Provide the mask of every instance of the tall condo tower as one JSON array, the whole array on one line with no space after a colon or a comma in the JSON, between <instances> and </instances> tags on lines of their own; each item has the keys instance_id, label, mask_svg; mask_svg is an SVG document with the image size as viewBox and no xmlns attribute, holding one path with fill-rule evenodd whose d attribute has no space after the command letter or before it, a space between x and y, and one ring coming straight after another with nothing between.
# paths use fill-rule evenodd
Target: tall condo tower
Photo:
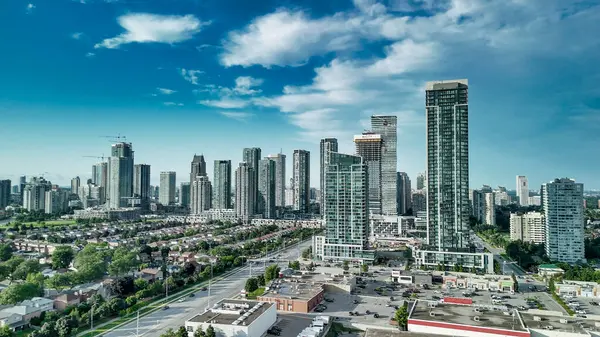
<instances>
[{"instance_id":1,"label":"tall condo tower","mask_svg":"<svg viewBox=\"0 0 600 337\"><path fill-rule=\"evenodd\" d=\"M262 156L262 152L260 148L255 147L251 148L243 148L243 162L249 163L248 164L251 169L254 175L252 183L254 184L253 189L255 193L254 199L255 201L254 205L255 209L254 210L254 214L259 213L258 204L257 199L258 201L258 164Z\"/></svg>"},{"instance_id":2,"label":"tall condo tower","mask_svg":"<svg viewBox=\"0 0 600 337\"><path fill-rule=\"evenodd\" d=\"M113 145L111 151L111 156L108 161L108 181L107 202L109 207L113 209L127 206L128 198L133 196L134 155L131 143L120 142Z\"/></svg>"},{"instance_id":3,"label":"tall condo tower","mask_svg":"<svg viewBox=\"0 0 600 337\"><path fill-rule=\"evenodd\" d=\"M161 172L160 175L159 201L162 205L171 205L175 203L176 187L176 172L169 171L167 172Z\"/></svg>"},{"instance_id":4,"label":"tall condo tower","mask_svg":"<svg viewBox=\"0 0 600 337\"><path fill-rule=\"evenodd\" d=\"M271 219L275 218L275 198L276 196L275 191L276 183L275 185L276 177L276 166L275 162L267 158L259 161L258 168L259 172L258 179L258 208L264 219Z\"/></svg>"},{"instance_id":5,"label":"tall condo tower","mask_svg":"<svg viewBox=\"0 0 600 337\"><path fill-rule=\"evenodd\" d=\"M197 177L201 176L205 176L207 175L206 170L206 163L203 155L197 155L195 154L191 163L190 182L190 183L194 181Z\"/></svg>"},{"instance_id":6,"label":"tall condo tower","mask_svg":"<svg viewBox=\"0 0 600 337\"><path fill-rule=\"evenodd\" d=\"M214 181L213 190L213 208L218 209L231 209L231 162L230 160L214 160L214 168L213 172L214 176L213 183Z\"/></svg>"},{"instance_id":7,"label":"tall condo tower","mask_svg":"<svg viewBox=\"0 0 600 337\"><path fill-rule=\"evenodd\" d=\"M256 208L256 200L255 198L257 194L255 190L257 185L254 181L255 177L254 171L248 163L241 162L235 172L235 186L236 190L235 197L235 205L236 215L245 222L248 222L254 216Z\"/></svg>"},{"instance_id":8,"label":"tall condo tower","mask_svg":"<svg viewBox=\"0 0 600 337\"><path fill-rule=\"evenodd\" d=\"M197 176L192 183L190 187L191 195L190 206L190 210L192 214L200 214L205 211L211 209L212 191L212 187L210 182L207 176Z\"/></svg>"},{"instance_id":9,"label":"tall condo tower","mask_svg":"<svg viewBox=\"0 0 600 337\"><path fill-rule=\"evenodd\" d=\"M140 198L140 200L142 207L146 207L149 203L150 197L150 176L151 174L150 165L144 164L138 164L134 166L134 178L133 195Z\"/></svg>"},{"instance_id":10,"label":"tall condo tower","mask_svg":"<svg viewBox=\"0 0 600 337\"><path fill-rule=\"evenodd\" d=\"M324 190L325 182L324 178L325 176L325 172L329 164L330 152L338 152L338 140L335 138L325 138L320 140L320 194L321 192L320 213L322 217L324 213Z\"/></svg>"},{"instance_id":11,"label":"tall condo tower","mask_svg":"<svg viewBox=\"0 0 600 337\"><path fill-rule=\"evenodd\" d=\"M411 181L407 173L403 172L397 172L397 194L398 210L398 214L402 215L407 213L412 207L411 195L412 191L411 186Z\"/></svg>"},{"instance_id":12,"label":"tall condo tower","mask_svg":"<svg viewBox=\"0 0 600 337\"><path fill-rule=\"evenodd\" d=\"M293 157L293 201L294 199L293 208L295 210L303 213L307 213L310 205L310 152L305 150L294 150Z\"/></svg>"},{"instance_id":13,"label":"tall condo tower","mask_svg":"<svg viewBox=\"0 0 600 337\"><path fill-rule=\"evenodd\" d=\"M286 205L285 200L286 180L286 155L279 153L280 154L270 155L267 158L275 162L275 207L285 207Z\"/></svg>"},{"instance_id":14,"label":"tall condo tower","mask_svg":"<svg viewBox=\"0 0 600 337\"><path fill-rule=\"evenodd\" d=\"M468 81L465 79L434 82L427 82L426 87L427 163L427 212L428 230L427 234L428 244L433 248L440 251L454 251L461 252L468 251L469 245L469 216L470 212L469 189L468 124Z\"/></svg>"},{"instance_id":15,"label":"tall condo tower","mask_svg":"<svg viewBox=\"0 0 600 337\"><path fill-rule=\"evenodd\" d=\"M522 206L528 206L529 204L529 194L528 181L526 176L517 176L516 179L516 190L517 196L519 200L519 204Z\"/></svg>"},{"instance_id":16,"label":"tall condo tower","mask_svg":"<svg viewBox=\"0 0 600 337\"><path fill-rule=\"evenodd\" d=\"M356 155L361 157L368 169L369 189L369 212L373 214L382 214L382 157L383 141L381 135L370 132L366 132L361 135L354 136L354 140L356 151Z\"/></svg>"},{"instance_id":17,"label":"tall condo tower","mask_svg":"<svg viewBox=\"0 0 600 337\"><path fill-rule=\"evenodd\" d=\"M397 194L396 190L397 170L397 116L391 116L373 115L371 118L371 128L373 133L381 135L382 143L381 168L382 203L382 214L389 215L397 215Z\"/></svg>"}]
</instances>

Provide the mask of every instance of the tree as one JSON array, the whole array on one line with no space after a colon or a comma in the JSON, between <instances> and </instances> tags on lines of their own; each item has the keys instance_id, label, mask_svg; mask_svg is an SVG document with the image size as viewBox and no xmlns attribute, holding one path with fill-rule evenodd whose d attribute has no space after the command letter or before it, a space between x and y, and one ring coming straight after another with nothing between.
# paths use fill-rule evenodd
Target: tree
<instances>
[{"instance_id":1,"label":"tree","mask_svg":"<svg viewBox=\"0 0 600 337\"><path fill-rule=\"evenodd\" d=\"M7 305L15 304L24 300L33 298L41 295L41 289L38 285L24 282L26 283L12 284L5 289L0 293L0 304L9 304Z\"/></svg>"},{"instance_id":2,"label":"tree","mask_svg":"<svg viewBox=\"0 0 600 337\"><path fill-rule=\"evenodd\" d=\"M408 303L405 301L403 305L396 311L395 315L395 319L398 323L399 328L403 330L406 328L408 321Z\"/></svg>"},{"instance_id":3,"label":"tree","mask_svg":"<svg viewBox=\"0 0 600 337\"><path fill-rule=\"evenodd\" d=\"M73 279L74 279L73 275L75 274L73 273L65 273L63 274L57 274L53 276L45 281L45 284L47 288L52 289L61 290L69 287L74 284Z\"/></svg>"},{"instance_id":4,"label":"tree","mask_svg":"<svg viewBox=\"0 0 600 337\"><path fill-rule=\"evenodd\" d=\"M26 278L26 282L29 283L38 285L41 288L43 288L45 280L45 279L42 273L39 272L37 273L28 274Z\"/></svg>"},{"instance_id":5,"label":"tree","mask_svg":"<svg viewBox=\"0 0 600 337\"><path fill-rule=\"evenodd\" d=\"M548 291L552 294L554 294L556 290L555 284L554 277L551 277L548 283Z\"/></svg>"},{"instance_id":6,"label":"tree","mask_svg":"<svg viewBox=\"0 0 600 337\"><path fill-rule=\"evenodd\" d=\"M69 337L70 335L75 322L73 322L67 317L62 317L56 321L55 328L57 333L59 337Z\"/></svg>"},{"instance_id":7,"label":"tree","mask_svg":"<svg viewBox=\"0 0 600 337\"><path fill-rule=\"evenodd\" d=\"M288 268L290 268L294 270L300 270L300 262L298 261L290 261L288 264Z\"/></svg>"},{"instance_id":8,"label":"tree","mask_svg":"<svg viewBox=\"0 0 600 337\"><path fill-rule=\"evenodd\" d=\"M186 326L180 326L176 333L175 334L176 337L188 337L188 333L185 327Z\"/></svg>"},{"instance_id":9,"label":"tree","mask_svg":"<svg viewBox=\"0 0 600 337\"><path fill-rule=\"evenodd\" d=\"M13 272L11 276L12 281L13 280L25 280L28 274L32 274L40 272L40 265L38 261L39 260L26 260L17 267Z\"/></svg>"},{"instance_id":10,"label":"tree","mask_svg":"<svg viewBox=\"0 0 600 337\"><path fill-rule=\"evenodd\" d=\"M7 243L4 243L0 244L0 261L5 261L9 260L12 256L13 249L12 248L11 244Z\"/></svg>"},{"instance_id":11,"label":"tree","mask_svg":"<svg viewBox=\"0 0 600 337\"><path fill-rule=\"evenodd\" d=\"M517 292L518 292L519 286L519 284L514 272L513 272L511 276L513 281L514 286L512 287L514 287L514 291Z\"/></svg>"},{"instance_id":12,"label":"tree","mask_svg":"<svg viewBox=\"0 0 600 337\"><path fill-rule=\"evenodd\" d=\"M369 268L367 264L362 264L361 267L362 272L364 273L368 273Z\"/></svg>"},{"instance_id":13,"label":"tree","mask_svg":"<svg viewBox=\"0 0 600 337\"><path fill-rule=\"evenodd\" d=\"M209 337L216 337L216 334L214 329L211 324L210 326L209 324L209 326L206 331L206 336Z\"/></svg>"},{"instance_id":14,"label":"tree","mask_svg":"<svg viewBox=\"0 0 600 337\"><path fill-rule=\"evenodd\" d=\"M182 271L184 275L190 276L194 274L196 270L196 269L195 265L189 262L185 262Z\"/></svg>"},{"instance_id":15,"label":"tree","mask_svg":"<svg viewBox=\"0 0 600 337\"><path fill-rule=\"evenodd\" d=\"M93 244L88 244L77 254L74 260L74 265L78 272L79 277L81 278L80 282L89 282L100 278L105 275L107 268L107 264L108 252L101 246Z\"/></svg>"},{"instance_id":16,"label":"tree","mask_svg":"<svg viewBox=\"0 0 600 337\"><path fill-rule=\"evenodd\" d=\"M117 276L128 273L130 271L138 264L137 255L133 252L123 247L119 247L114 251L112 259L110 264L108 268L109 273L114 276Z\"/></svg>"},{"instance_id":17,"label":"tree","mask_svg":"<svg viewBox=\"0 0 600 337\"><path fill-rule=\"evenodd\" d=\"M145 289L148 287L148 281L142 278L136 278L134 281L135 290L137 291Z\"/></svg>"},{"instance_id":18,"label":"tree","mask_svg":"<svg viewBox=\"0 0 600 337\"><path fill-rule=\"evenodd\" d=\"M5 267L6 265L10 271L10 273L13 273L17 268L20 265L24 262L25 262L25 259L19 256L14 256L12 257L4 263Z\"/></svg>"},{"instance_id":19,"label":"tree","mask_svg":"<svg viewBox=\"0 0 600 337\"><path fill-rule=\"evenodd\" d=\"M259 287L260 286L264 286L266 285L265 278L263 274L261 274L256 277Z\"/></svg>"},{"instance_id":20,"label":"tree","mask_svg":"<svg viewBox=\"0 0 600 337\"><path fill-rule=\"evenodd\" d=\"M302 258L306 259L310 259L312 255L312 247L308 247L308 248L302 251Z\"/></svg>"},{"instance_id":21,"label":"tree","mask_svg":"<svg viewBox=\"0 0 600 337\"><path fill-rule=\"evenodd\" d=\"M256 278L250 278L246 280L245 288L246 292L250 293L253 292L258 289L258 282Z\"/></svg>"},{"instance_id":22,"label":"tree","mask_svg":"<svg viewBox=\"0 0 600 337\"><path fill-rule=\"evenodd\" d=\"M346 259L344 262L343 260L343 269L344 271L348 271L349 269L349 263Z\"/></svg>"},{"instance_id":23,"label":"tree","mask_svg":"<svg viewBox=\"0 0 600 337\"><path fill-rule=\"evenodd\" d=\"M52 254L52 267L55 269L68 268L70 264L73 260L75 255L72 247L68 246L57 246Z\"/></svg>"},{"instance_id":24,"label":"tree","mask_svg":"<svg viewBox=\"0 0 600 337\"><path fill-rule=\"evenodd\" d=\"M267 267L264 274L265 278L265 282L269 282L274 279L278 278L280 269L277 265L272 265Z\"/></svg>"},{"instance_id":25,"label":"tree","mask_svg":"<svg viewBox=\"0 0 600 337\"><path fill-rule=\"evenodd\" d=\"M14 335L13 331L6 325L5 325L0 328L0 337L13 337Z\"/></svg>"},{"instance_id":26,"label":"tree","mask_svg":"<svg viewBox=\"0 0 600 337\"><path fill-rule=\"evenodd\" d=\"M123 277L115 280L111 283L110 289L113 294L120 297L124 297L135 292L134 281L132 277Z\"/></svg>"},{"instance_id":27,"label":"tree","mask_svg":"<svg viewBox=\"0 0 600 337\"><path fill-rule=\"evenodd\" d=\"M206 333L203 331L201 326L199 326L197 330L194 333L193 337L206 337Z\"/></svg>"}]
</instances>

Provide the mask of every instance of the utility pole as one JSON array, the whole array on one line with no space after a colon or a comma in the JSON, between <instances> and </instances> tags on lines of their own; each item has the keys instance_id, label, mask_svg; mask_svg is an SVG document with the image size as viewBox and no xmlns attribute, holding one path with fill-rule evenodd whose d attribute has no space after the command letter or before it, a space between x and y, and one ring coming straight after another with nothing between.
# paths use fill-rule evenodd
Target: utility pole
<instances>
[{"instance_id":1,"label":"utility pole","mask_svg":"<svg viewBox=\"0 0 600 337\"><path fill-rule=\"evenodd\" d=\"M141 336L139 334L139 323L140 313L139 308L137 312L136 327L136 337L137 337Z\"/></svg>"},{"instance_id":2,"label":"utility pole","mask_svg":"<svg viewBox=\"0 0 600 337\"><path fill-rule=\"evenodd\" d=\"M90 321L91 323L90 330L93 330L93 316L95 304L93 306L92 304L91 311Z\"/></svg>"}]
</instances>

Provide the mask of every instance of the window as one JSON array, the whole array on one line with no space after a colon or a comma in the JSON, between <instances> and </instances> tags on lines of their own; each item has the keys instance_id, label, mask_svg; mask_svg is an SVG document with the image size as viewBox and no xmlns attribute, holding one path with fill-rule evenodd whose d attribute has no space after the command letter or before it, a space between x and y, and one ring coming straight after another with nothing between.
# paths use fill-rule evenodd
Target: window
<instances>
[{"instance_id":1,"label":"window","mask_svg":"<svg viewBox=\"0 0 600 337\"><path fill-rule=\"evenodd\" d=\"M187 326L186 329L188 332L193 332L194 331L192 326Z\"/></svg>"},{"instance_id":2,"label":"window","mask_svg":"<svg viewBox=\"0 0 600 337\"><path fill-rule=\"evenodd\" d=\"M293 306L291 305L293 304L288 304L288 309L286 310L291 311L292 311Z\"/></svg>"}]
</instances>

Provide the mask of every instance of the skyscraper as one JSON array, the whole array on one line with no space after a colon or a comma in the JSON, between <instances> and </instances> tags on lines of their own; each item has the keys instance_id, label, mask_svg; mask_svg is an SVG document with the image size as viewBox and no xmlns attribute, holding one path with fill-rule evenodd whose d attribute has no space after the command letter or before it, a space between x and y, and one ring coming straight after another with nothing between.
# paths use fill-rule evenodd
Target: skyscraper
<instances>
[{"instance_id":1,"label":"skyscraper","mask_svg":"<svg viewBox=\"0 0 600 337\"><path fill-rule=\"evenodd\" d=\"M270 155L269 154L268 159L275 161L275 207L285 207L286 205L285 199L286 181L286 155L279 153L280 154Z\"/></svg>"},{"instance_id":2,"label":"skyscraper","mask_svg":"<svg viewBox=\"0 0 600 337\"><path fill-rule=\"evenodd\" d=\"M425 187L425 174L423 173L419 173L417 176L417 184L416 188L419 192L419 190L423 190Z\"/></svg>"},{"instance_id":3,"label":"skyscraper","mask_svg":"<svg viewBox=\"0 0 600 337\"><path fill-rule=\"evenodd\" d=\"M338 140L335 138L325 138L320 140L320 192L321 194L320 213L322 217L324 213L324 204L323 200L324 194L324 183L325 171L329 164L329 153L334 152L338 152Z\"/></svg>"},{"instance_id":4,"label":"skyscraper","mask_svg":"<svg viewBox=\"0 0 600 337\"><path fill-rule=\"evenodd\" d=\"M160 172L160 177L159 202L164 205L171 205L175 203L176 177L176 172L170 171L165 172Z\"/></svg>"},{"instance_id":5,"label":"skyscraper","mask_svg":"<svg viewBox=\"0 0 600 337\"><path fill-rule=\"evenodd\" d=\"M191 193L190 208L192 214L200 214L205 211L210 209L212 205L212 187L210 182L207 176L198 176L192 183L190 189Z\"/></svg>"},{"instance_id":6,"label":"skyscraper","mask_svg":"<svg viewBox=\"0 0 600 337\"><path fill-rule=\"evenodd\" d=\"M519 200L519 204L522 206L528 206L529 204L529 194L528 181L526 177L527 176L517 176L516 179L516 189L517 197Z\"/></svg>"},{"instance_id":7,"label":"skyscraper","mask_svg":"<svg viewBox=\"0 0 600 337\"><path fill-rule=\"evenodd\" d=\"M381 135L370 132L366 132L361 135L354 136L354 140L356 152L357 155L363 158L363 163L367 165L368 169L369 189L369 212L375 214L381 214L382 210L382 187L381 172L382 168L381 163L382 157L383 141Z\"/></svg>"},{"instance_id":8,"label":"skyscraper","mask_svg":"<svg viewBox=\"0 0 600 337\"><path fill-rule=\"evenodd\" d=\"M138 164L134 166L134 174L133 195L140 198L140 200L142 207L146 207L149 203L150 197L150 180L151 172L150 165L144 164Z\"/></svg>"},{"instance_id":9,"label":"skyscraper","mask_svg":"<svg viewBox=\"0 0 600 337\"><path fill-rule=\"evenodd\" d=\"M132 149L132 144L123 142L112 145L111 156L108 162L108 177L107 202L109 207L113 209L127 206L128 202L128 198L132 197L133 193L134 152Z\"/></svg>"},{"instance_id":10,"label":"skyscraper","mask_svg":"<svg viewBox=\"0 0 600 337\"><path fill-rule=\"evenodd\" d=\"M584 237L584 229L583 184L567 178L560 178L548 183L544 184L543 193L545 220L545 246L546 254L551 261L555 261L569 263L585 262Z\"/></svg>"},{"instance_id":11,"label":"skyscraper","mask_svg":"<svg viewBox=\"0 0 600 337\"><path fill-rule=\"evenodd\" d=\"M397 116L388 116L372 115L371 120L372 133L381 134L382 144L381 167L382 204L382 214L393 215L397 214L397 194L396 190L397 182L396 183L397 175Z\"/></svg>"},{"instance_id":12,"label":"skyscraper","mask_svg":"<svg viewBox=\"0 0 600 337\"><path fill-rule=\"evenodd\" d=\"M71 179L71 194L78 194L79 188L81 185L80 177L77 176L77 177Z\"/></svg>"},{"instance_id":13,"label":"skyscraper","mask_svg":"<svg viewBox=\"0 0 600 337\"><path fill-rule=\"evenodd\" d=\"M255 177L254 171L249 163L241 162L235 172L235 208L237 216L244 221L247 222L254 216L256 208L256 200L255 198L257 194L255 190L256 186L257 186L254 181Z\"/></svg>"},{"instance_id":14,"label":"skyscraper","mask_svg":"<svg viewBox=\"0 0 600 337\"><path fill-rule=\"evenodd\" d=\"M45 201L46 191L50 191L52 187L50 182L45 180L43 177L32 177L30 182L25 185L23 193L23 208L29 211L41 211L45 210Z\"/></svg>"},{"instance_id":15,"label":"skyscraper","mask_svg":"<svg viewBox=\"0 0 600 337\"><path fill-rule=\"evenodd\" d=\"M305 150L294 150L293 157L293 193L294 202L293 209L307 214L310 204L310 152Z\"/></svg>"},{"instance_id":16,"label":"skyscraper","mask_svg":"<svg viewBox=\"0 0 600 337\"><path fill-rule=\"evenodd\" d=\"M427 236L429 245L441 251L466 251L469 246L469 216L470 212L469 197L468 120L468 80L452 80L450 81L428 82L426 86L427 164L428 224L428 232Z\"/></svg>"},{"instance_id":17,"label":"skyscraper","mask_svg":"<svg viewBox=\"0 0 600 337\"><path fill-rule=\"evenodd\" d=\"M64 212L68 209L68 200L69 192L65 190L59 189L54 189L45 191L44 204L44 212L48 214L55 214L59 213Z\"/></svg>"},{"instance_id":18,"label":"skyscraper","mask_svg":"<svg viewBox=\"0 0 600 337\"><path fill-rule=\"evenodd\" d=\"M206 170L206 163L203 155L197 155L195 154L191 163L190 182L190 183L194 181L198 176L205 176L207 175Z\"/></svg>"},{"instance_id":19,"label":"skyscraper","mask_svg":"<svg viewBox=\"0 0 600 337\"><path fill-rule=\"evenodd\" d=\"M365 258L364 252L367 248L369 232L368 227L369 222L368 205L369 201L368 192L368 169L361 157L333 152L330 155L330 163L325 174L325 212L324 216L326 227L325 237L321 240L321 244L316 242L315 252L317 257L326 260L330 259L339 260L353 260Z\"/></svg>"},{"instance_id":20,"label":"skyscraper","mask_svg":"<svg viewBox=\"0 0 600 337\"><path fill-rule=\"evenodd\" d=\"M231 209L231 160L214 160L213 199L213 208L218 209Z\"/></svg>"},{"instance_id":21,"label":"skyscraper","mask_svg":"<svg viewBox=\"0 0 600 337\"><path fill-rule=\"evenodd\" d=\"M411 199L411 195L412 191L410 178L407 173L403 172L397 172L397 194L398 210L398 214L401 215L408 213L410 209L412 209Z\"/></svg>"},{"instance_id":22,"label":"skyscraper","mask_svg":"<svg viewBox=\"0 0 600 337\"><path fill-rule=\"evenodd\" d=\"M489 226L494 226L496 225L495 208L495 194L491 192L488 192L484 194L485 207L485 221L484 223Z\"/></svg>"},{"instance_id":23,"label":"skyscraper","mask_svg":"<svg viewBox=\"0 0 600 337\"><path fill-rule=\"evenodd\" d=\"M11 191L11 181L9 180L0 180L0 210L4 210L10 203Z\"/></svg>"},{"instance_id":24,"label":"skyscraper","mask_svg":"<svg viewBox=\"0 0 600 337\"><path fill-rule=\"evenodd\" d=\"M258 179L258 209L265 219L271 219L275 218L275 204L276 170L276 162L266 158L259 161L258 168L259 172Z\"/></svg>"},{"instance_id":25,"label":"skyscraper","mask_svg":"<svg viewBox=\"0 0 600 337\"><path fill-rule=\"evenodd\" d=\"M101 162L93 165L93 170L92 182L98 186L103 187L103 191L104 195L101 196L104 201L106 198L106 193L108 186L108 162Z\"/></svg>"},{"instance_id":26,"label":"skyscraper","mask_svg":"<svg viewBox=\"0 0 600 337\"><path fill-rule=\"evenodd\" d=\"M182 182L180 185L179 191L178 202L180 206L185 207L190 207L191 193L191 186L189 182Z\"/></svg>"},{"instance_id":27,"label":"skyscraper","mask_svg":"<svg viewBox=\"0 0 600 337\"><path fill-rule=\"evenodd\" d=\"M255 193L255 197L254 198L255 202L254 206L255 206L254 214L258 213L258 201L257 203L258 197L258 164L262 156L262 152L260 148L255 147L251 148L243 148L243 161L247 163L252 170L253 174L254 174L253 183L254 184L253 189Z\"/></svg>"}]
</instances>

